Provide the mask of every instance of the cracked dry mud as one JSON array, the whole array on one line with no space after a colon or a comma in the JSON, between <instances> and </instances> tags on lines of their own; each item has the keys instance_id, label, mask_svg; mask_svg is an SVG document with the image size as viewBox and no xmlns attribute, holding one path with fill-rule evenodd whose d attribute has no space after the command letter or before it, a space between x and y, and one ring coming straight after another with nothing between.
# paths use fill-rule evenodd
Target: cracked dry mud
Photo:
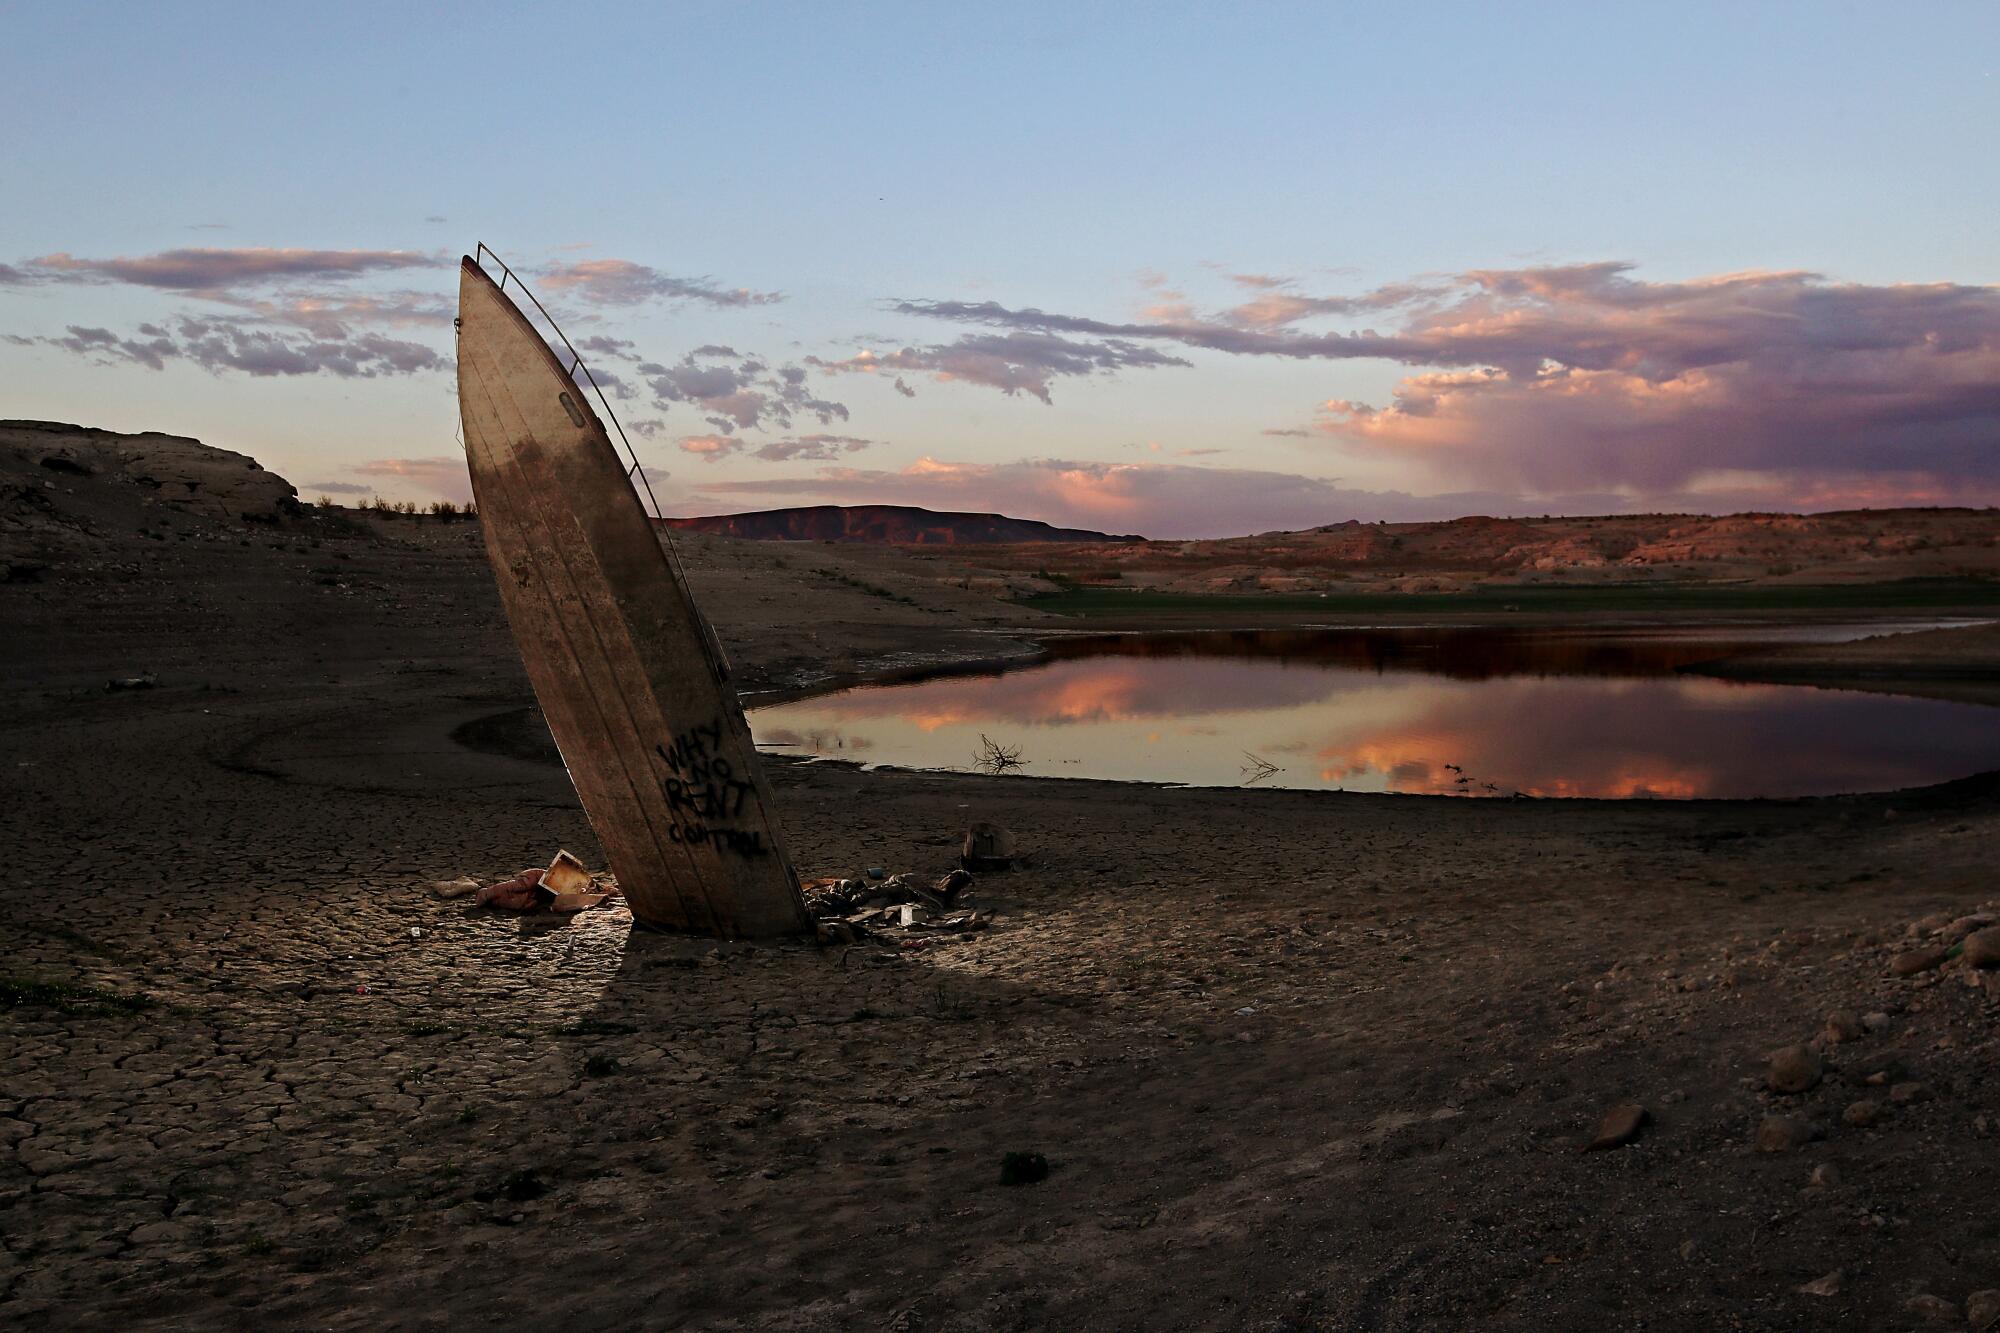
<instances>
[{"instance_id":1,"label":"cracked dry mud","mask_svg":"<svg viewBox=\"0 0 2000 1333\"><path fill-rule=\"evenodd\" d=\"M2000 1287L1991 991L1949 972L1890 977L1909 920L1989 899L2000 803L1987 779L1903 796L1743 804L1508 803L1310 793L1208 791L779 765L774 781L804 872L943 871L969 818L1001 821L1034 851L1031 868L979 879L994 928L926 951L725 945L634 931L618 908L560 921L477 913L424 894L428 879L506 874L566 846L596 865L597 847L559 769L454 744L454 730L528 702L470 526L329 528L305 522L236 539L155 541L116 570L4 586L6 974L74 987L14 1005L0 1022L0 1324L10 1327L1365 1328L1804 1328L1914 1325L1909 1298ZM750 684L778 685L836 654L849 665L975 652L971 609L828 604L756 547L698 546L695 573ZM1888 1013L1887 1027L1828 1049L1825 1080L1795 1098L1764 1090L1764 1055L1817 1034L1831 1009ZM1885 1056L1928 1091L1860 1130L1840 1118ZM1787 1154L1754 1151L1758 1124L1774 1111L1823 1121L1826 1136ZM1652 1120L1629 1147L1579 1154L1606 1109L1636 1100ZM1003 1189L998 1164L1010 1150L1046 1154L1047 1180ZM107 693L104 681L146 670L157 688ZM1795 1290L1838 1267L1837 1296Z\"/></svg>"}]
</instances>

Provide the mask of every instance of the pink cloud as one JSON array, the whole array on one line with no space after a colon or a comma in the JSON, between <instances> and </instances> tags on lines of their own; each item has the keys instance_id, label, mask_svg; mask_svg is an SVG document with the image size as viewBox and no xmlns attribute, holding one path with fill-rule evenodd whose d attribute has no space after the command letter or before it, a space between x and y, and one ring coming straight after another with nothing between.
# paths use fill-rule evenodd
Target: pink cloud
<instances>
[{"instance_id":1,"label":"pink cloud","mask_svg":"<svg viewBox=\"0 0 2000 1333\"><path fill-rule=\"evenodd\" d=\"M404 481L442 498L462 502L471 499L470 481L465 460L458 456L436 456L417 458L392 458L371 460L352 468L355 475Z\"/></svg>"},{"instance_id":2,"label":"pink cloud","mask_svg":"<svg viewBox=\"0 0 2000 1333\"><path fill-rule=\"evenodd\" d=\"M708 277L690 278L676 277L630 260L602 259L550 264L542 270L539 279L544 289L598 305L631 305L650 299L693 300L724 307L739 307L774 303L784 299L782 293L753 291L747 288L724 288Z\"/></svg>"},{"instance_id":3,"label":"pink cloud","mask_svg":"<svg viewBox=\"0 0 2000 1333\"><path fill-rule=\"evenodd\" d=\"M1628 264L1611 262L1505 270L1475 270L1444 282L1388 285L1355 297L1301 296L1287 280L1245 274L1253 300L1211 317L1123 324L984 302L901 301L897 311L1029 334L1079 336L1300 360L1381 359L1426 368L1400 382L1387 406L1332 398L1315 424L1324 435L1421 464L1443 483L1543 494L1602 487L1633 495L1712 489L1725 477L1781 497L1802 497L1824 478L1913 477L1923 487L1972 487L1990 493L2000 476L2000 287L1945 284L1875 286L1834 282L1805 272L1745 272L1668 283L1636 280ZM1393 330L1314 330L1312 320L1394 313Z\"/></svg>"},{"instance_id":4,"label":"pink cloud","mask_svg":"<svg viewBox=\"0 0 2000 1333\"><path fill-rule=\"evenodd\" d=\"M904 503L938 509L995 512L1067 526L1168 538L1207 537L1322 525L1352 518L1422 519L1454 517L1469 513L1541 513L1546 503L1504 494L1478 492L1431 496L1352 489L1327 480L1281 472L1167 463L1119 464L1042 459L1002 464L962 463L927 457L897 471L828 466L810 476L703 483L702 495L719 504L731 497L782 497L789 503ZM1603 512L1620 506L1616 496L1568 496L1568 512Z\"/></svg>"}]
</instances>

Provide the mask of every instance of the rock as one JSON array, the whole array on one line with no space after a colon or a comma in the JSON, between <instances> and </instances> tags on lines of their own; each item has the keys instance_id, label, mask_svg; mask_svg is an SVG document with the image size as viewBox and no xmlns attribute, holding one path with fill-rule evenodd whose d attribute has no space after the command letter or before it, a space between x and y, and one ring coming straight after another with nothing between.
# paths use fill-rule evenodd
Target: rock
<instances>
[{"instance_id":1,"label":"rock","mask_svg":"<svg viewBox=\"0 0 2000 1333\"><path fill-rule=\"evenodd\" d=\"M1797 1293L1815 1296L1828 1297L1838 1295L1841 1291L1843 1279L1843 1270L1837 1269L1821 1277L1796 1288Z\"/></svg>"},{"instance_id":2,"label":"rock","mask_svg":"<svg viewBox=\"0 0 2000 1333\"><path fill-rule=\"evenodd\" d=\"M1978 1333L2000 1326L2000 1289L1984 1289L1970 1294L1966 1300L1965 1319L1971 1329Z\"/></svg>"},{"instance_id":3,"label":"rock","mask_svg":"<svg viewBox=\"0 0 2000 1333\"><path fill-rule=\"evenodd\" d=\"M1863 1026L1871 1033L1885 1031L1891 1024L1890 1016L1886 1012L1875 1011L1862 1015Z\"/></svg>"},{"instance_id":4,"label":"rock","mask_svg":"<svg viewBox=\"0 0 2000 1333\"><path fill-rule=\"evenodd\" d=\"M1897 1083L1890 1087L1889 1095L1891 1102L1900 1105L1911 1104L1928 1098L1928 1088L1920 1082L1910 1081Z\"/></svg>"},{"instance_id":5,"label":"rock","mask_svg":"<svg viewBox=\"0 0 2000 1333\"><path fill-rule=\"evenodd\" d=\"M970 824L965 836L960 864L966 871L1001 870L1010 867L1019 856L1017 840L1010 831L996 824L982 821Z\"/></svg>"},{"instance_id":6,"label":"rock","mask_svg":"<svg viewBox=\"0 0 2000 1333\"><path fill-rule=\"evenodd\" d=\"M430 882L429 891L433 896L449 900L476 894L480 887L478 881L470 877L462 877L455 879Z\"/></svg>"},{"instance_id":7,"label":"rock","mask_svg":"<svg viewBox=\"0 0 2000 1333\"><path fill-rule=\"evenodd\" d=\"M1890 970L1892 975L1900 977L1914 976L1938 967L1946 960L1948 951L1940 948L1925 948L1896 954L1890 961Z\"/></svg>"},{"instance_id":8,"label":"rock","mask_svg":"<svg viewBox=\"0 0 2000 1333\"><path fill-rule=\"evenodd\" d=\"M973 883L973 876L965 869L954 869L936 881L933 891L943 901L949 905Z\"/></svg>"},{"instance_id":9,"label":"rock","mask_svg":"<svg viewBox=\"0 0 2000 1333\"><path fill-rule=\"evenodd\" d=\"M96 468L76 457L69 450L42 456L38 461L41 467L48 470L66 474L86 477L96 476Z\"/></svg>"},{"instance_id":10,"label":"rock","mask_svg":"<svg viewBox=\"0 0 2000 1333\"><path fill-rule=\"evenodd\" d=\"M1862 1019L1850 1011L1834 1011L1827 1016L1824 1037L1831 1043L1846 1043L1860 1039L1867 1032Z\"/></svg>"},{"instance_id":11,"label":"rock","mask_svg":"<svg viewBox=\"0 0 2000 1333\"><path fill-rule=\"evenodd\" d=\"M1831 1163L1822 1163L1813 1169L1809 1182L1813 1186L1823 1188L1835 1188L1839 1186L1841 1177L1837 1167Z\"/></svg>"},{"instance_id":12,"label":"rock","mask_svg":"<svg viewBox=\"0 0 2000 1333\"><path fill-rule=\"evenodd\" d=\"M1969 933L1964 939L1963 960L1969 967L1986 968L2000 966L2000 928L1990 927Z\"/></svg>"},{"instance_id":13,"label":"rock","mask_svg":"<svg viewBox=\"0 0 2000 1333\"><path fill-rule=\"evenodd\" d=\"M1769 1054L1766 1083L1772 1091L1782 1094L1796 1094L1808 1091L1819 1083L1823 1074L1823 1062L1818 1052L1803 1044L1782 1048Z\"/></svg>"},{"instance_id":14,"label":"rock","mask_svg":"<svg viewBox=\"0 0 2000 1333\"><path fill-rule=\"evenodd\" d=\"M1755 1145L1758 1152L1777 1153L1792 1151L1818 1136L1810 1123L1801 1117L1772 1115L1763 1120L1757 1132Z\"/></svg>"},{"instance_id":15,"label":"rock","mask_svg":"<svg viewBox=\"0 0 2000 1333\"><path fill-rule=\"evenodd\" d=\"M1000 1183L1004 1186L1017 1186L1035 1183L1045 1180L1049 1173L1049 1165L1044 1155L1038 1152L1007 1152L1003 1157L1000 1170Z\"/></svg>"},{"instance_id":16,"label":"rock","mask_svg":"<svg viewBox=\"0 0 2000 1333\"><path fill-rule=\"evenodd\" d=\"M1987 913L1976 913L1959 917L1936 933L1944 943L1948 944L1957 942L1975 932L1996 925L1996 917Z\"/></svg>"},{"instance_id":17,"label":"rock","mask_svg":"<svg viewBox=\"0 0 2000 1333\"><path fill-rule=\"evenodd\" d=\"M1952 1302L1931 1294L1921 1294L1911 1297L1904 1305L1905 1310L1927 1321L1942 1323L1954 1323L1958 1321L1959 1313L1957 1308Z\"/></svg>"},{"instance_id":18,"label":"rock","mask_svg":"<svg viewBox=\"0 0 2000 1333\"><path fill-rule=\"evenodd\" d=\"M1851 1127L1862 1128L1871 1127L1879 1121L1883 1113L1883 1108L1880 1102L1870 1099L1861 1099L1852 1103L1845 1108L1842 1115L1843 1122Z\"/></svg>"},{"instance_id":19,"label":"rock","mask_svg":"<svg viewBox=\"0 0 2000 1333\"><path fill-rule=\"evenodd\" d=\"M1649 1118L1649 1113L1641 1104L1625 1103L1613 1107L1603 1118L1594 1138L1584 1146L1583 1151L1599 1151L1621 1146L1633 1140Z\"/></svg>"}]
</instances>

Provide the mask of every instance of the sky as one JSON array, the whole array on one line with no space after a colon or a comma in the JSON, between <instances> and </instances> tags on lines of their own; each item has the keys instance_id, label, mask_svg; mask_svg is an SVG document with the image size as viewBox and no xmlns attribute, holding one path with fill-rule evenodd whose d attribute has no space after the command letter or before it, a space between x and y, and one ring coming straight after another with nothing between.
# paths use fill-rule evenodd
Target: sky
<instances>
[{"instance_id":1,"label":"sky","mask_svg":"<svg viewBox=\"0 0 2000 1333\"><path fill-rule=\"evenodd\" d=\"M1991 162L2000 115L2000 8L1989 3L1568 5L384 5L9 5L0 78L0 416L182 434L253 455L313 497L463 500L451 329L458 257L483 241L525 274L606 384L667 511L694 515L814 503L910 503L1164 537L1216 536L1339 522L1518 514L2000 503L2000 184Z\"/></svg>"}]
</instances>

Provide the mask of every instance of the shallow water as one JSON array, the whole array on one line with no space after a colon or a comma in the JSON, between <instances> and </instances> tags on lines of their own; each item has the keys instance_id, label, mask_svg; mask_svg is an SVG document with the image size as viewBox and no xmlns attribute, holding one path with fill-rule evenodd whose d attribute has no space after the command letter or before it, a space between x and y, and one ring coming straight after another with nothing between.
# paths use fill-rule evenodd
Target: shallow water
<instances>
[{"instance_id":1,"label":"shallow water","mask_svg":"<svg viewBox=\"0 0 2000 1333\"><path fill-rule=\"evenodd\" d=\"M1834 641L1955 622L1926 621L1809 626L1717 625L1574 629L1420 628L1089 636L1057 641L1046 660L1012 670L861 687L750 713L759 745L776 751L920 768L975 769L986 737L1020 757L1012 772L1042 776L1439 794L1689 798L1818 795L1923 785L2000 767L2000 709L1871 693L1726 681L1676 674L1676 667L1788 642Z\"/></svg>"}]
</instances>

